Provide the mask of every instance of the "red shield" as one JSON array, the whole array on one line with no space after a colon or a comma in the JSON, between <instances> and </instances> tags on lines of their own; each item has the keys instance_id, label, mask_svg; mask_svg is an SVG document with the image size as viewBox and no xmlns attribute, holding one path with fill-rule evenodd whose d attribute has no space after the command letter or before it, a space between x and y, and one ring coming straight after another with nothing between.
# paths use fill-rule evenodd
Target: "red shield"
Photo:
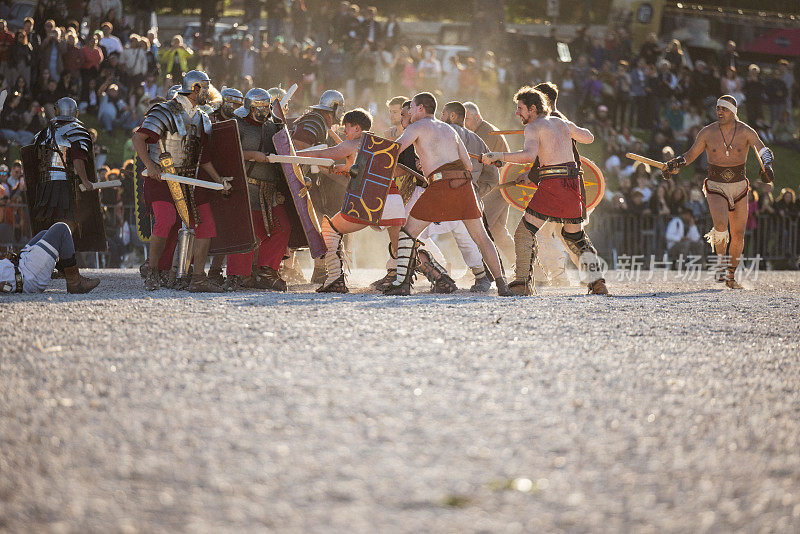
<instances>
[{"instance_id":1,"label":"red shield","mask_svg":"<svg viewBox=\"0 0 800 534\"><path fill-rule=\"evenodd\" d=\"M586 195L586 209L589 213L601 202L605 192L605 181L602 173L595 163L581 155L581 164L584 174L583 178ZM536 184L527 184L525 185L518 185L501 188L501 194L510 205L522 211L526 208L537 188ZM515 182L530 171L531 165L523 165L510 163L504 166L500 174L500 184Z\"/></svg>"},{"instance_id":2,"label":"red shield","mask_svg":"<svg viewBox=\"0 0 800 534\"><path fill-rule=\"evenodd\" d=\"M218 174L223 177L233 177L230 194L224 195L220 192L213 192L209 195L211 208L218 236L212 239L210 254L225 254L249 252L255 248L256 242L250 209L249 196L238 129L237 120L227 120L213 124L210 141L205 148L211 151L211 161ZM198 179L213 181L201 167L198 171Z\"/></svg>"},{"instance_id":3,"label":"red shield","mask_svg":"<svg viewBox=\"0 0 800 534\"><path fill-rule=\"evenodd\" d=\"M310 198L306 180L298 164L281 163L282 169L287 182L298 217L307 241L312 258L318 258L323 256L327 250L320 229L318 220ZM277 155L297 156L295 149L286 126L276 133L272 138Z\"/></svg>"},{"instance_id":4,"label":"red shield","mask_svg":"<svg viewBox=\"0 0 800 534\"><path fill-rule=\"evenodd\" d=\"M77 228L73 235L75 250L79 252L105 252L107 248L103 213L100 201L100 190L82 192L77 188L78 180L70 180L75 195L76 221ZM39 153L35 145L29 145L20 148L20 155L23 165L27 190L27 201L29 209L31 226L33 235L47 229L58 220L44 221L35 220L33 216L37 189L40 183L39 175L40 171ZM90 152L89 158L85 163L89 181L97 182L93 156Z\"/></svg>"},{"instance_id":5,"label":"red shield","mask_svg":"<svg viewBox=\"0 0 800 534\"><path fill-rule=\"evenodd\" d=\"M355 162L349 171L351 177L346 192L341 212L350 218L365 224L376 224L380 221L388 191L391 185L400 145L394 142L369 133L363 133L362 142Z\"/></svg>"}]
</instances>

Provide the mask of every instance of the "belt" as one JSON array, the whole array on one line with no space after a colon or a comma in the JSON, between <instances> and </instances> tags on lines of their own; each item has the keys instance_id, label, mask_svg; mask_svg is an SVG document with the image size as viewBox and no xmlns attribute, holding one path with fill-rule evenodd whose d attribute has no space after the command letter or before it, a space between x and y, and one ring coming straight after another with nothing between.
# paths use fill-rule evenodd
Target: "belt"
<instances>
[{"instance_id":1,"label":"belt","mask_svg":"<svg viewBox=\"0 0 800 534\"><path fill-rule=\"evenodd\" d=\"M539 179L556 178L561 177L576 178L582 175L583 173L577 169L577 167L562 165L556 166L540 167L537 172Z\"/></svg>"}]
</instances>

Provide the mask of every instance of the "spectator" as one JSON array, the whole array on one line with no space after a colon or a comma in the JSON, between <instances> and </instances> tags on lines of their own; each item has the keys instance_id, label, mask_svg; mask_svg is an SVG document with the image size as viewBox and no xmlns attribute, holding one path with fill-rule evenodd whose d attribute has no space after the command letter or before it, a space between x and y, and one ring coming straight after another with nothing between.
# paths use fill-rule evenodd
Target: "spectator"
<instances>
[{"instance_id":1,"label":"spectator","mask_svg":"<svg viewBox=\"0 0 800 534\"><path fill-rule=\"evenodd\" d=\"M777 125L778 120L786 108L786 100L788 91L779 69L773 69L769 77L765 83L765 91L767 104L770 110L770 124L773 126Z\"/></svg>"},{"instance_id":2,"label":"spectator","mask_svg":"<svg viewBox=\"0 0 800 534\"><path fill-rule=\"evenodd\" d=\"M650 208L651 214L658 216L666 216L670 214L670 210L667 201L668 183L659 183L650 199Z\"/></svg>"},{"instance_id":3,"label":"spectator","mask_svg":"<svg viewBox=\"0 0 800 534\"><path fill-rule=\"evenodd\" d=\"M795 86L795 78L789 63L787 59L781 59L778 63L778 68L781 78L786 86L787 92L786 105L786 109L789 113L790 124L793 124L793 115L792 96Z\"/></svg>"},{"instance_id":4,"label":"spectator","mask_svg":"<svg viewBox=\"0 0 800 534\"><path fill-rule=\"evenodd\" d=\"M62 56L62 62L64 70L70 73L73 77L77 78L80 74L83 59L80 45L76 33L72 31L68 31L66 35L64 50Z\"/></svg>"},{"instance_id":5,"label":"spectator","mask_svg":"<svg viewBox=\"0 0 800 534\"><path fill-rule=\"evenodd\" d=\"M370 47L374 49L378 41L382 41L384 38L384 30L380 22L376 20L377 10L375 7L368 7L366 11L366 15L364 19L360 24L360 35L362 40L370 45Z\"/></svg>"},{"instance_id":6,"label":"spectator","mask_svg":"<svg viewBox=\"0 0 800 534\"><path fill-rule=\"evenodd\" d=\"M665 49L664 58L670 63L670 67L673 73L677 74L685 64L685 58L680 41L677 39L672 39Z\"/></svg>"},{"instance_id":7,"label":"spectator","mask_svg":"<svg viewBox=\"0 0 800 534\"><path fill-rule=\"evenodd\" d=\"M98 77L100 70L100 66L104 58L103 52L99 45L100 40L100 36L97 32L88 38L87 43L81 50L82 59L81 64L82 85L85 87L89 81Z\"/></svg>"},{"instance_id":8,"label":"spectator","mask_svg":"<svg viewBox=\"0 0 800 534\"><path fill-rule=\"evenodd\" d=\"M765 99L765 86L760 77L760 73L761 69L755 64L751 64L748 69L747 77L744 84L743 91L745 99L745 106L748 122L753 123L763 118L763 110L762 105Z\"/></svg>"},{"instance_id":9,"label":"spectator","mask_svg":"<svg viewBox=\"0 0 800 534\"><path fill-rule=\"evenodd\" d=\"M665 234L669 256L673 261L681 256L702 255L703 251L703 243L701 237L694 220L692 212L688 209L684 209L677 215L672 218L667 226Z\"/></svg>"},{"instance_id":10,"label":"spectator","mask_svg":"<svg viewBox=\"0 0 800 534\"><path fill-rule=\"evenodd\" d=\"M719 68L720 72L727 72L732 68L736 70L739 58L739 54L736 50L736 43L730 39L726 44L725 50L721 55L719 61Z\"/></svg>"},{"instance_id":11,"label":"spectator","mask_svg":"<svg viewBox=\"0 0 800 534\"><path fill-rule=\"evenodd\" d=\"M268 39L269 43L273 43L277 38L285 36L285 21L289 15L284 0L266 0L267 25Z\"/></svg>"},{"instance_id":12,"label":"spectator","mask_svg":"<svg viewBox=\"0 0 800 534\"><path fill-rule=\"evenodd\" d=\"M293 35L295 41L299 43L305 41L308 31L308 11L305 4L305 0L293 0L291 6L291 15Z\"/></svg>"},{"instance_id":13,"label":"spectator","mask_svg":"<svg viewBox=\"0 0 800 534\"><path fill-rule=\"evenodd\" d=\"M674 215L679 215L687 206L687 195L683 188L679 187L674 187L668 196L667 203L670 209L670 212Z\"/></svg>"},{"instance_id":14,"label":"spectator","mask_svg":"<svg viewBox=\"0 0 800 534\"><path fill-rule=\"evenodd\" d=\"M28 40L28 35L22 30L18 30L15 35L15 41L9 51L9 60L7 68L7 79L14 80L20 77L24 79L28 86L31 80L31 68L34 58L33 47Z\"/></svg>"},{"instance_id":15,"label":"spectator","mask_svg":"<svg viewBox=\"0 0 800 534\"><path fill-rule=\"evenodd\" d=\"M59 99L63 97L70 97L77 101L78 99L78 80L74 77L70 71L64 70L62 74L57 86L56 93L56 97Z\"/></svg>"},{"instance_id":16,"label":"spectator","mask_svg":"<svg viewBox=\"0 0 800 534\"><path fill-rule=\"evenodd\" d=\"M396 14L390 14L384 30L384 35L387 47L389 50L393 50L400 43L402 34L399 23L396 18Z\"/></svg>"},{"instance_id":17,"label":"spectator","mask_svg":"<svg viewBox=\"0 0 800 534\"><path fill-rule=\"evenodd\" d=\"M758 192L751 187L748 191L748 219L746 225L746 231L752 231L757 229L758 225L759 197Z\"/></svg>"},{"instance_id":18,"label":"spectator","mask_svg":"<svg viewBox=\"0 0 800 534\"><path fill-rule=\"evenodd\" d=\"M58 94L57 89L58 85L56 81L52 78L47 81L47 86L37 93L35 97L43 106L54 105L58 99Z\"/></svg>"},{"instance_id":19,"label":"spectator","mask_svg":"<svg viewBox=\"0 0 800 534\"><path fill-rule=\"evenodd\" d=\"M645 203L649 202L652 195L652 191L649 187L649 183L650 179L649 175L646 171L646 167L639 165L635 171L634 178L636 186L633 189L634 192L639 192L642 196L642 202Z\"/></svg>"},{"instance_id":20,"label":"spectator","mask_svg":"<svg viewBox=\"0 0 800 534\"><path fill-rule=\"evenodd\" d=\"M130 38L128 45L124 48L119 60L126 73L125 80L128 86L138 85L143 81L148 70L148 61L146 49L141 46L141 41L138 35L132 34Z\"/></svg>"},{"instance_id":21,"label":"spectator","mask_svg":"<svg viewBox=\"0 0 800 534\"><path fill-rule=\"evenodd\" d=\"M418 74L420 78L421 87L438 87L441 81L442 67L433 50L429 49L424 52L424 59L418 64Z\"/></svg>"},{"instance_id":22,"label":"spectator","mask_svg":"<svg viewBox=\"0 0 800 534\"><path fill-rule=\"evenodd\" d=\"M99 44L104 51L104 55L108 56L114 53L122 54L123 50L123 46L121 40L113 34L113 26L111 22L106 21L100 27L102 34Z\"/></svg>"},{"instance_id":23,"label":"spectator","mask_svg":"<svg viewBox=\"0 0 800 534\"><path fill-rule=\"evenodd\" d=\"M7 23L5 19L0 19L0 74L6 74L7 64L9 60L9 55L10 49L13 45L15 40L15 35L8 31Z\"/></svg>"},{"instance_id":24,"label":"spectator","mask_svg":"<svg viewBox=\"0 0 800 534\"><path fill-rule=\"evenodd\" d=\"M725 76L720 83L722 95L723 94L733 95L737 102L744 102L743 85L741 79L737 76L735 67L732 67L725 71Z\"/></svg>"},{"instance_id":25,"label":"spectator","mask_svg":"<svg viewBox=\"0 0 800 534\"><path fill-rule=\"evenodd\" d=\"M160 52L159 62L162 67L162 71L166 76L168 73L173 81L182 80L184 74L190 70L188 60L193 54L192 50L184 45L183 39L179 34L172 37L170 48ZM252 36L247 35L243 40L243 46L249 41L249 46L252 50ZM255 61L253 57L249 65L250 69L249 73L252 77Z\"/></svg>"},{"instance_id":26,"label":"spectator","mask_svg":"<svg viewBox=\"0 0 800 534\"><path fill-rule=\"evenodd\" d=\"M639 55L648 65L655 65L656 61L661 54L661 49L658 44L657 35L654 33L649 33L646 42L642 44Z\"/></svg>"},{"instance_id":27,"label":"spectator","mask_svg":"<svg viewBox=\"0 0 800 534\"><path fill-rule=\"evenodd\" d=\"M39 132L47 127L49 123L44 108L39 102L35 101L32 103L25 119L27 123L26 130L35 136Z\"/></svg>"},{"instance_id":28,"label":"spectator","mask_svg":"<svg viewBox=\"0 0 800 534\"><path fill-rule=\"evenodd\" d=\"M796 218L800 213L800 209L796 201L796 194L793 189L786 187L781 190L777 200L774 203L775 213L784 218Z\"/></svg>"},{"instance_id":29,"label":"spectator","mask_svg":"<svg viewBox=\"0 0 800 534\"><path fill-rule=\"evenodd\" d=\"M116 127L120 127L124 129L129 129L133 126L131 123L132 116L130 110L121 97L119 93L119 88L117 84L105 82L99 89L100 102L98 112L98 119L101 125L106 131L110 132Z\"/></svg>"},{"instance_id":30,"label":"spectator","mask_svg":"<svg viewBox=\"0 0 800 534\"><path fill-rule=\"evenodd\" d=\"M259 55L253 45L253 36L248 34L242 40L241 47L236 60L238 71L235 73L239 79L243 78L247 76L253 77L255 75L257 59ZM175 46L175 38L173 38L173 49ZM174 72L173 73L173 79L176 79ZM182 72L186 72L185 68Z\"/></svg>"},{"instance_id":31,"label":"spectator","mask_svg":"<svg viewBox=\"0 0 800 534\"><path fill-rule=\"evenodd\" d=\"M8 98L0 115L0 135L11 142L21 146L30 144L33 140L34 135L26 130L28 125L26 112L28 111L26 104L22 97L18 92L14 92Z\"/></svg>"}]
</instances>

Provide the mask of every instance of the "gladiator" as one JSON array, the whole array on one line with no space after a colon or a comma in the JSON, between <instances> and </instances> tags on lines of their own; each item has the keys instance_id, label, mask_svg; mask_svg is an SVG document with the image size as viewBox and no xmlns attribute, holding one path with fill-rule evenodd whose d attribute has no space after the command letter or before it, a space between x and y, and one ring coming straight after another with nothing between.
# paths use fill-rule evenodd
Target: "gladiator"
<instances>
[{"instance_id":1,"label":"gladiator","mask_svg":"<svg viewBox=\"0 0 800 534\"><path fill-rule=\"evenodd\" d=\"M463 221L472 239L478 246L484 261L494 277L499 295L508 297L512 294L503 276L499 256L483 224L479 201L472 185L472 163L463 142L453 128L435 118L436 99L431 93L419 93L412 99L409 111L412 122L398 140L401 152L413 144L424 175L430 184L420 196L414 205L405 224L400 231L397 256L397 278L383 293L389 295L409 295L413 281L413 266L419 244L418 237L430 223L458 220Z\"/></svg>"},{"instance_id":2,"label":"gladiator","mask_svg":"<svg viewBox=\"0 0 800 534\"><path fill-rule=\"evenodd\" d=\"M540 165L536 170L538 187L526 208L523 223L534 241L538 230L548 221L563 223L562 235L570 251L579 258L580 267L587 277L589 294L609 295L602 274L602 265L595 249L582 227L585 216L585 207L582 195L581 178L576 157L573 151L572 140L585 144L593 142L595 136L588 130L577 126L569 120L551 114L547 97L538 90L525 85L514 96L517 106L516 113L524 126L524 145L522 150L515 152L491 152L482 156L484 164L499 161L523 164L534 163L538 158ZM528 265L532 268L536 260L536 247L532 246Z\"/></svg>"},{"instance_id":3,"label":"gladiator","mask_svg":"<svg viewBox=\"0 0 800 534\"><path fill-rule=\"evenodd\" d=\"M317 291L323 293L329 292L342 293L350 292L346 283L342 247L342 236L361 230L370 226L355 219L346 213L340 211L331 218L324 215L321 230L327 249L324 259L326 278ZM366 110L355 109L346 113L342 119L346 140L333 147L303 152L306 156L330 158L334 160L345 159L345 164L335 166L333 170L338 174L345 174L353 164L361 144L362 134L372 127L372 118ZM392 182L388 191L380 220L373 226L382 227L400 227L405 221L405 208L395 182Z\"/></svg>"},{"instance_id":4,"label":"gladiator","mask_svg":"<svg viewBox=\"0 0 800 534\"><path fill-rule=\"evenodd\" d=\"M737 118L738 104L732 95L722 95L716 103L717 120L700 130L694 143L687 152L668 161L663 172L664 178L668 178L693 161L705 151L709 162L708 175L704 182L703 189L713 221L713 227L705 236L717 258L717 269L714 279L732 289L743 289L742 285L734 277L744 245L744 235L748 216L747 199L749 182L745 174L745 166L750 147L756 152L761 168L760 177L770 188L774 178L772 151L764 145L756 131Z\"/></svg>"}]
</instances>

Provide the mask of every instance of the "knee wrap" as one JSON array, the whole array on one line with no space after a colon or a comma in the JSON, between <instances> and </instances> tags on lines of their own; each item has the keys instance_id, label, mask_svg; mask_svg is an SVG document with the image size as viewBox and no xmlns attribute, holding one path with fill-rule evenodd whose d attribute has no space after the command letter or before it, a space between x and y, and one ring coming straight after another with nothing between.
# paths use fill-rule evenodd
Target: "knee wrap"
<instances>
[{"instance_id":1,"label":"knee wrap","mask_svg":"<svg viewBox=\"0 0 800 534\"><path fill-rule=\"evenodd\" d=\"M566 232L563 228L561 233L565 243L570 250L572 252L578 256L586 252L591 252L597 254L591 242L583 230L576 232Z\"/></svg>"},{"instance_id":2,"label":"knee wrap","mask_svg":"<svg viewBox=\"0 0 800 534\"><path fill-rule=\"evenodd\" d=\"M538 227L528 221L523 217L522 220L523 223L530 233L535 236L536 232L538 231Z\"/></svg>"},{"instance_id":3,"label":"knee wrap","mask_svg":"<svg viewBox=\"0 0 800 534\"><path fill-rule=\"evenodd\" d=\"M579 258L581 277L584 282L590 283L602 278L604 268L597 254L597 252L590 240L583 230L576 232L566 232L563 228L561 234L570 252Z\"/></svg>"},{"instance_id":4,"label":"knee wrap","mask_svg":"<svg viewBox=\"0 0 800 534\"><path fill-rule=\"evenodd\" d=\"M327 278L324 285L328 285L336 280L343 274L343 270L342 235L335 227L326 215L321 226L321 231L327 250L326 254L323 258L324 264L327 270Z\"/></svg>"},{"instance_id":5,"label":"knee wrap","mask_svg":"<svg viewBox=\"0 0 800 534\"><path fill-rule=\"evenodd\" d=\"M515 255L515 281L526 282L530 274L530 258L534 243L534 237L524 224L524 217L517 228L514 235Z\"/></svg>"},{"instance_id":6,"label":"knee wrap","mask_svg":"<svg viewBox=\"0 0 800 534\"><path fill-rule=\"evenodd\" d=\"M730 240L729 236L728 231L718 231L713 227L704 237L711 247L712 252L716 252L716 245L721 245L726 248Z\"/></svg>"}]
</instances>

